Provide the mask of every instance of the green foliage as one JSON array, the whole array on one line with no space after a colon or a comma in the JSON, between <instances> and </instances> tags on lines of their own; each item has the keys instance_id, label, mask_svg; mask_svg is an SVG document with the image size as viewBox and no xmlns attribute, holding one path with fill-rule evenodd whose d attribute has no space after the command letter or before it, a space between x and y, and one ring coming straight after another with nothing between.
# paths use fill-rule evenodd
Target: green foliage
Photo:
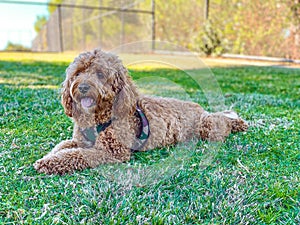
<instances>
[{"instance_id":1,"label":"green foliage","mask_svg":"<svg viewBox=\"0 0 300 225\"><path fill-rule=\"evenodd\" d=\"M273 0L265 1L257 0L253 1L243 0L226 0L222 1L218 0L210 0L209 20L214 24L209 24L205 23L203 14L204 8L203 1L187 1L176 0L168 3L164 1L156 1L157 39L169 41L182 46L194 50L202 51L209 55L215 52L218 54L224 51L232 53L242 54L287 57L291 57L295 58L300 55L297 35L299 35L299 1L283 1ZM289 37L285 36L287 30L291 32ZM292 31L295 30L292 26L296 26L296 32Z\"/></svg>"},{"instance_id":2,"label":"green foliage","mask_svg":"<svg viewBox=\"0 0 300 225\"><path fill-rule=\"evenodd\" d=\"M39 33L43 27L47 22L47 17L43 15L38 15L34 24L34 28L37 33Z\"/></svg>"},{"instance_id":3,"label":"green foliage","mask_svg":"<svg viewBox=\"0 0 300 225\"><path fill-rule=\"evenodd\" d=\"M196 39L195 42L195 48L206 55L207 56L209 56L213 54L217 55L221 55L225 50L225 46L224 48L225 43L225 39L223 37L221 30L220 30L210 22L208 21L204 26L202 31Z\"/></svg>"},{"instance_id":4,"label":"green foliage","mask_svg":"<svg viewBox=\"0 0 300 225\"><path fill-rule=\"evenodd\" d=\"M167 1L160 0L156 1L155 0L156 8L155 16L156 20L156 30L157 40L168 41L172 43L176 44L182 47L191 48L191 41L194 36L197 35L201 28L201 24L203 23L203 11L204 1L194 1L196 0L189 1L179 0Z\"/></svg>"},{"instance_id":5,"label":"green foliage","mask_svg":"<svg viewBox=\"0 0 300 225\"><path fill-rule=\"evenodd\" d=\"M0 62L0 224L248 224L300 224L300 174L299 170L300 156L299 150L300 110L300 78L298 69L287 69L272 67L216 67L212 69L226 98L227 105L232 106L250 123L249 132L231 135L224 143L217 144L199 141L195 146L185 145L136 153L128 164L116 164L116 169L132 164L145 165L163 164L166 169L170 165L167 160L174 152L179 151L190 155L174 173L150 185L133 185L117 182L122 178L116 174L109 174L110 165L89 169L66 176L50 176L39 174L33 169L32 164L47 153L60 141L72 137L72 121L64 115L59 96L60 85L64 78L64 72L68 62L45 62L25 60L21 62L17 58ZM195 102L205 102L205 97L192 81L186 78L181 71L167 69L137 70L133 68L129 71L135 80L151 76L165 76L188 90L191 97ZM159 91L165 95L169 94L166 88Z\"/></svg>"},{"instance_id":6,"label":"green foliage","mask_svg":"<svg viewBox=\"0 0 300 225\"><path fill-rule=\"evenodd\" d=\"M295 26L300 26L300 2L299 0L297 1L292 2L288 3L290 4L290 8L292 13L293 18L292 16L294 22L293 24L297 25Z\"/></svg>"},{"instance_id":7,"label":"green foliage","mask_svg":"<svg viewBox=\"0 0 300 225\"><path fill-rule=\"evenodd\" d=\"M255 55L274 56L285 57L287 53L287 49L292 49L288 45L288 41L284 35L284 30L289 29L291 22L286 19L289 11L289 8L286 3L275 0L269 1L251 1L244 0L240 1L211 1L210 20L215 22L212 28L214 32L222 34L221 39L226 38L227 43L225 51L226 50L231 53Z\"/></svg>"},{"instance_id":8,"label":"green foliage","mask_svg":"<svg viewBox=\"0 0 300 225\"><path fill-rule=\"evenodd\" d=\"M48 11L50 15L57 9L57 6L53 5L49 5L48 7ZM64 0L50 0L49 3L52 4L50 3L55 4L59 4L63 3Z\"/></svg>"},{"instance_id":9,"label":"green foliage","mask_svg":"<svg viewBox=\"0 0 300 225\"><path fill-rule=\"evenodd\" d=\"M31 49L20 44L15 44L11 42L8 42L7 45L4 50L9 51L31 51Z\"/></svg>"}]
</instances>

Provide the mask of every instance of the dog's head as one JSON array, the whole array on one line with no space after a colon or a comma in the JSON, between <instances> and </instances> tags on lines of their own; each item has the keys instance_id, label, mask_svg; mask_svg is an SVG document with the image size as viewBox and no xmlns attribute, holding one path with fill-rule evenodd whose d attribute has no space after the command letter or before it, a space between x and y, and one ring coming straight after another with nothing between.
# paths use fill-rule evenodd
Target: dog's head
<instances>
[{"instance_id":1,"label":"dog's head","mask_svg":"<svg viewBox=\"0 0 300 225\"><path fill-rule=\"evenodd\" d=\"M95 49L97 50L80 54L69 66L66 71L66 78L63 84L62 99L62 103L64 107L66 115L70 117L75 117L84 114L100 114L102 122L112 117L119 117L135 111L136 100L137 92L128 74L127 70L123 65L120 59L115 55L101 51L100 49Z\"/></svg>"}]
</instances>

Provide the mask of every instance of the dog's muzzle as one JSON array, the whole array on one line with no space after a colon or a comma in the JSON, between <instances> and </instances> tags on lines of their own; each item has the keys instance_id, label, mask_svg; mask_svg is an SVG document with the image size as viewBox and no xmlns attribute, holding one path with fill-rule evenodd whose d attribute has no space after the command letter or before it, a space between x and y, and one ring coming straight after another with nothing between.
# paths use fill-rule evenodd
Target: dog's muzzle
<instances>
[{"instance_id":1,"label":"dog's muzzle","mask_svg":"<svg viewBox=\"0 0 300 225\"><path fill-rule=\"evenodd\" d=\"M90 88L90 86L89 85L85 83L81 83L78 87L79 90L82 94L86 94Z\"/></svg>"}]
</instances>

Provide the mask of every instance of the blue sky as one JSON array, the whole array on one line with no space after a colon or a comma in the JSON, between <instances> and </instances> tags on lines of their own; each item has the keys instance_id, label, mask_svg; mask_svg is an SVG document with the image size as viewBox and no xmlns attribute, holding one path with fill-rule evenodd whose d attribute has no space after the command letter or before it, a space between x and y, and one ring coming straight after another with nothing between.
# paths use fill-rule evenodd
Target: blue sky
<instances>
[{"instance_id":1,"label":"blue sky","mask_svg":"<svg viewBox=\"0 0 300 225\"><path fill-rule=\"evenodd\" d=\"M22 5L1 3L1 0L0 1L0 50L3 50L6 46L8 41L15 43L21 44L29 47L31 46L31 42L37 33L34 30L34 23L36 19L37 15L46 15L48 14L47 10L47 6ZM30 0L30 2L48 2L48 0ZM20 0L25 2L25 0Z\"/></svg>"}]
</instances>

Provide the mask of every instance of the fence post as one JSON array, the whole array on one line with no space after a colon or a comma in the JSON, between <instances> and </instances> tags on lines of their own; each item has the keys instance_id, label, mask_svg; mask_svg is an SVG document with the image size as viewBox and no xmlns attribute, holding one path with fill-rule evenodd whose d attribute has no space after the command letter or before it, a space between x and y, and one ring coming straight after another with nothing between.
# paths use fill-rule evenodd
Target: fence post
<instances>
[{"instance_id":1,"label":"fence post","mask_svg":"<svg viewBox=\"0 0 300 225\"><path fill-rule=\"evenodd\" d=\"M103 29L103 25L102 16L102 12L101 10L97 11L100 13L99 22L99 47L102 48L103 48L102 45L102 41L103 33L102 35ZM99 8L103 7L102 6L102 0L99 0Z\"/></svg>"},{"instance_id":2,"label":"fence post","mask_svg":"<svg viewBox=\"0 0 300 225\"><path fill-rule=\"evenodd\" d=\"M150 1L152 2L152 50L154 53L155 49L155 43L156 35L155 28L156 24L155 19L155 0Z\"/></svg>"},{"instance_id":3,"label":"fence post","mask_svg":"<svg viewBox=\"0 0 300 225\"><path fill-rule=\"evenodd\" d=\"M205 4L204 11L205 9L204 14L204 18L206 22L209 18L209 0L205 0Z\"/></svg>"},{"instance_id":4,"label":"fence post","mask_svg":"<svg viewBox=\"0 0 300 225\"><path fill-rule=\"evenodd\" d=\"M121 18L121 24L120 39L120 45L122 50L121 51L123 52L124 37L125 35L125 23L124 19L125 20L123 7L124 1L122 0L120 1L121 5L120 3L121 7L121 13L120 11L121 15L120 14Z\"/></svg>"},{"instance_id":5,"label":"fence post","mask_svg":"<svg viewBox=\"0 0 300 225\"><path fill-rule=\"evenodd\" d=\"M59 25L58 23L59 27L58 25L59 31L59 42L60 52L63 52L64 51L63 38L62 20L61 10L61 6L59 3L58 8L58 21Z\"/></svg>"}]
</instances>

